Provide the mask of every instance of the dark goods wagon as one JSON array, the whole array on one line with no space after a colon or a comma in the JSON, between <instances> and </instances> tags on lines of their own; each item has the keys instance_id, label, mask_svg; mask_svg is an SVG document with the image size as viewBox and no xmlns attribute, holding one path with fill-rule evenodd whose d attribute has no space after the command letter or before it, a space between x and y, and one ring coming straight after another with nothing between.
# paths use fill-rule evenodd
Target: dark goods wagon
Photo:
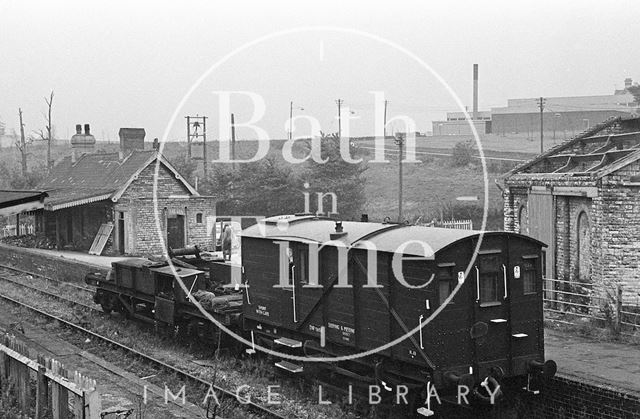
<instances>
[{"instance_id":1,"label":"dark goods wagon","mask_svg":"<svg viewBox=\"0 0 640 419\"><path fill-rule=\"evenodd\" d=\"M543 243L522 235L504 232L486 232L372 223L342 222L303 216L284 219L268 219L243 231L242 250L246 290L243 309L245 330L249 331L255 344L277 351L282 359L275 365L291 374L309 372L327 388L341 389L350 396L358 392L369 392L369 401L382 400L403 405L411 412L429 415L442 403L448 402L481 408L522 393L536 393L545 378L555 374L555 363L544 359L542 296L542 277Z\"/></svg>"},{"instance_id":2,"label":"dark goods wagon","mask_svg":"<svg viewBox=\"0 0 640 419\"><path fill-rule=\"evenodd\" d=\"M208 343L214 343L219 340L221 330L208 319L212 317L224 326L238 331L241 322L242 300L241 293L231 288L222 286L211 278L211 274L175 259L172 266L166 261L156 262L140 258L132 258L112 263L112 270L107 277L94 273L88 274L85 280L88 284L96 286L95 302L101 305L105 312L118 311L128 317L152 323L160 330L170 333L188 332Z\"/></svg>"}]
</instances>

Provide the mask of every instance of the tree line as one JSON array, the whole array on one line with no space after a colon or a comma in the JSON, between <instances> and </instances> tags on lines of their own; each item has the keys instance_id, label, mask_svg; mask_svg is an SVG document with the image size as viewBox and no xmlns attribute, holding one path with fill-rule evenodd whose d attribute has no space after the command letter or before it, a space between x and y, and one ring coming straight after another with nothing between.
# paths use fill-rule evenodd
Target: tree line
<instances>
[{"instance_id":1,"label":"tree line","mask_svg":"<svg viewBox=\"0 0 640 419\"><path fill-rule=\"evenodd\" d=\"M323 214L330 212L332 207L332 196L335 195L338 213L334 216L347 220L359 220L365 203L365 180L363 176L366 166L362 163L349 163L344 161L340 154L340 139L336 134L326 135L322 134L321 139L321 157L326 163L319 163L312 159L305 162L299 169L295 170L285 162L272 156L250 163L214 163L208 171L207 177L198 181L198 190L201 194L216 197L218 204L217 213L223 215L270 215L301 213L307 210L314 213L318 210L318 194L324 195ZM182 154L172 160L178 171L193 184L197 173L197 162ZM357 159L360 153L356 146L351 143L350 152L352 158ZM311 149L311 144L305 143L307 156Z\"/></svg>"}]
</instances>

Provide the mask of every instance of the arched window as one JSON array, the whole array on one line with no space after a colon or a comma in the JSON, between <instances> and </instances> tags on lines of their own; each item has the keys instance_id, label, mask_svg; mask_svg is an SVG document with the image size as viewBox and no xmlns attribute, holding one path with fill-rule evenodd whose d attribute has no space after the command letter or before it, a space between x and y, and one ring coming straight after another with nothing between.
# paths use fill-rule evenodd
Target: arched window
<instances>
[{"instance_id":1,"label":"arched window","mask_svg":"<svg viewBox=\"0 0 640 419\"><path fill-rule=\"evenodd\" d=\"M520 207L518 214L519 228L518 232L521 234L525 234L528 235L529 233L529 225L528 212L526 204L525 204Z\"/></svg>"},{"instance_id":2,"label":"arched window","mask_svg":"<svg viewBox=\"0 0 640 419\"><path fill-rule=\"evenodd\" d=\"M579 281L590 282L591 272L591 258L590 229L590 223L586 212L582 211L579 215L577 221L577 255L578 259L577 264L577 278Z\"/></svg>"}]
</instances>

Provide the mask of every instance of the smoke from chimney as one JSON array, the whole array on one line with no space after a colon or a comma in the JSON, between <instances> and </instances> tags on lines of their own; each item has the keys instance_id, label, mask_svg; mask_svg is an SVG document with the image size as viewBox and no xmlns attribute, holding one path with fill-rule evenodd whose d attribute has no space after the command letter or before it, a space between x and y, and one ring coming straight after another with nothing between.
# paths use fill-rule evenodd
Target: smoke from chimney
<instances>
[{"instance_id":1,"label":"smoke from chimney","mask_svg":"<svg viewBox=\"0 0 640 419\"><path fill-rule=\"evenodd\" d=\"M478 64L474 64L473 67L473 117L472 115L473 120L478 120Z\"/></svg>"}]
</instances>

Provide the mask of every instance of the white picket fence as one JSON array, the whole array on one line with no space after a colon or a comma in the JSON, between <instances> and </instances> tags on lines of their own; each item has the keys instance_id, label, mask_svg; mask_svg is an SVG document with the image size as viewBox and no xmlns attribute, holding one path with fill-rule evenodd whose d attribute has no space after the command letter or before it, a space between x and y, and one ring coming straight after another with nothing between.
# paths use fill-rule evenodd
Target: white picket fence
<instances>
[{"instance_id":1,"label":"white picket fence","mask_svg":"<svg viewBox=\"0 0 640 419\"><path fill-rule=\"evenodd\" d=\"M472 220L446 220L436 223L437 228L438 227L448 228L452 229L473 230L473 224Z\"/></svg>"},{"instance_id":2,"label":"white picket fence","mask_svg":"<svg viewBox=\"0 0 640 419\"><path fill-rule=\"evenodd\" d=\"M2 237L7 237L19 235L34 234L35 232L35 228L33 224L24 224L24 223L17 226L15 225L6 225L1 231Z\"/></svg>"}]
</instances>

